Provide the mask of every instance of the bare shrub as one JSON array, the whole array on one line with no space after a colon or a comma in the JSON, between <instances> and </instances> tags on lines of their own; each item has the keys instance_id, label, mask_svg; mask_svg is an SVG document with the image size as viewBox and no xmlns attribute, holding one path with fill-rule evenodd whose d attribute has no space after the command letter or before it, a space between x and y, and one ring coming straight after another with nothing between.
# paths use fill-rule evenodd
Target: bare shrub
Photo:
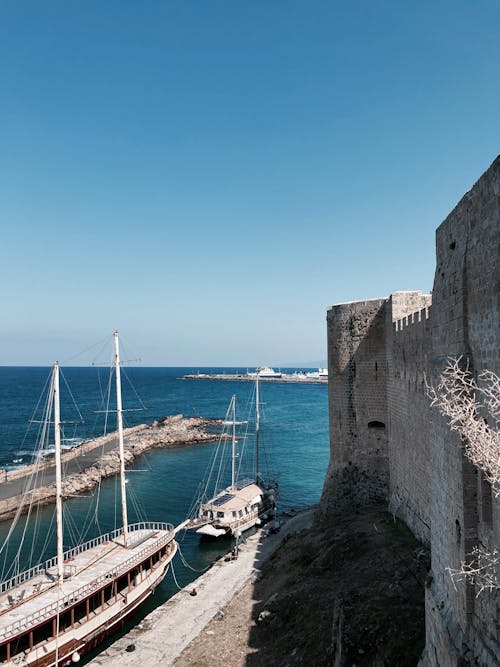
<instances>
[{"instance_id":1,"label":"bare shrub","mask_svg":"<svg viewBox=\"0 0 500 667\"><path fill-rule=\"evenodd\" d=\"M495 497L500 496L500 433L498 428L500 416L500 379L493 371L485 370L479 373L477 383L468 369L460 367L461 359L450 359L441 375L439 383L436 387L427 384L427 391L431 401L431 406L437 407L448 420L451 430L456 431L460 434L465 453L472 463L480 469L492 487Z\"/></svg>"},{"instance_id":2,"label":"bare shrub","mask_svg":"<svg viewBox=\"0 0 500 667\"><path fill-rule=\"evenodd\" d=\"M474 465L482 471L484 477L490 484L495 497L500 497L500 435L499 431L500 405L500 379L493 371L485 370L479 373L477 383L467 366L463 368L462 357L449 359L437 386L427 385L427 393L431 400L431 406L437 407L443 416L447 418L451 430L459 433L465 454ZM459 570L447 568L454 581L467 580L476 587L477 595L486 590L498 589L499 552L496 548L490 551L482 546L476 546L468 556L466 562L462 562Z\"/></svg>"}]
</instances>

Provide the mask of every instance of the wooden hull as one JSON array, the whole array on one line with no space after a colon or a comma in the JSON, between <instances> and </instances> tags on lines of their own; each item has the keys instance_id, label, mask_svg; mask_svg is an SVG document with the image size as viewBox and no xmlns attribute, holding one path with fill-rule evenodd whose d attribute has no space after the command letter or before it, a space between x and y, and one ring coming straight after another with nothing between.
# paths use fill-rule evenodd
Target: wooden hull
<instances>
[{"instance_id":1,"label":"wooden hull","mask_svg":"<svg viewBox=\"0 0 500 667\"><path fill-rule=\"evenodd\" d=\"M75 663L76 655L81 656L95 648L108 636L123 626L126 620L132 616L143 602L149 597L167 573L170 561L161 569L161 574L155 578L148 586L128 603L119 608L121 604L111 605L110 613L101 612L100 619L89 628L85 628L88 623L83 624L81 630L68 630L59 638L58 657L56 662L56 650L55 645L49 648L48 644L30 652L24 656L24 661L19 661L18 655L6 665L25 665L31 667L64 667ZM117 606L116 610L111 608Z\"/></svg>"},{"instance_id":2,"label":"wooden hull","mask_svg":"<svg viewBox=\"0 0 500 667\"><path fill-rule=\"evenodd\" d=\"M104 590L109 590L109 583L92 593L104 602L99 607L94 609L90 606L90 598L84 598L77 601L75 605L67 607L64 612L45 619L43 627L61 628L58 632L53 630L50 636L40 638L36 633L41 631L35 625L30 633L24 630L9 639L9 656L1 663L11 667L21 665L25 667L61 667L77 663L82 655L95 648L107 636L119 629L124 623L152 593L166 575L171 561L177 550L177 542L171 541L167 546L163 545L155 558L154 553L147 559L148 567L138 574L138 568L120 573L120 582L128 582L128 586L121 589L116 585L114 596L105 598ZM29 637L29 645L21 652L18 642L25 642ZM64 620L70 616L71 624L64 626Z\"/></svg>"}]
</instances>

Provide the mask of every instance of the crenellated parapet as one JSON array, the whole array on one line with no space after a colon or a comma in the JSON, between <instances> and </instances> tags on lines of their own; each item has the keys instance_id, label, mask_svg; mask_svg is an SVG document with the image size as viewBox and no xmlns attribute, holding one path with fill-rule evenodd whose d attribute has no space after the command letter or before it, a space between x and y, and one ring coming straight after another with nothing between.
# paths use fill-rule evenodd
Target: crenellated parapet
<instances>
[{"instance_id":1,"label":"crenellated parapet","mask_svg":"<svg viewBox=\"0 0 500 667\"><path fill-rule=\"evenodd\" d=\"M420 309L419 311L410 314L400 319L393 321L393 332L396 334L410 329L420 335L425 331L424 327L418 325L425 324L429 320L430 316L431 306Z\"/></svg>"}]
</instances>

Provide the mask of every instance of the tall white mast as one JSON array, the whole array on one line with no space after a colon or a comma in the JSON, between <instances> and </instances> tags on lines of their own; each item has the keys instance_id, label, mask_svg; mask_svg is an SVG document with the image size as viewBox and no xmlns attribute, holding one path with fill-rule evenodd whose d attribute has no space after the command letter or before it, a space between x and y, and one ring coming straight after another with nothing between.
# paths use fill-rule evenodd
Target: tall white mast
<instances>
[{"instance_id":1,"label":"tall white mast","mask_svg":"<svg viewBox=\"0 0 500 667\"><path fill-rule=\"evenodd\" d=\"M53 392L54 419L55 457L56 479L56 524L57 546L57 580L60 585L63 581L63 536L62 513L62 485L61 462L61 443L60 420L60 400L59 377L59 365L56 361L53 366L53 376L52 380Z\"/></svg>"},{"instance_id":2,"label":"tall white mast","mask_svg":"<svg viewBox=\"0 0 500 667\"><path fill-rule=\"evenodd\" d=\"M257 484L259 480L259 438L260 418L259 401L260 403L259 394L259 376L257 372L256 381L255 393L256 409L256 414L255 437L255 457L256 479Z\"/></svg>"},{"instance_id":3,"label":"tall white mast","mask_svg":"<svg viewBox=\"0 0 500 667\"><path fill-rule=\"evenodd\" d=\"M236 397L234 394L232 397L232 465L231 484L231 488L234 489L235 485L235 469L236 447L236 429L235 431L236 424L235 405Z\"/></svg>"},{"instance_id":4,"label":"tall white mast","mask_svg":"<svg viewBox=\"0 0 500 667\"><path fill-rule=\"evenodd\" d=\"M115 355L116 390L117 412L117 421L119 444L120 470L121 496L123 532L124 546L127 546L128 530L128 524L126 498L125 467L123 433L123 421L122 408L121 385L120 364L119 347L119 336L118 331L114 331Z\"/></svg>"}]
</instances>

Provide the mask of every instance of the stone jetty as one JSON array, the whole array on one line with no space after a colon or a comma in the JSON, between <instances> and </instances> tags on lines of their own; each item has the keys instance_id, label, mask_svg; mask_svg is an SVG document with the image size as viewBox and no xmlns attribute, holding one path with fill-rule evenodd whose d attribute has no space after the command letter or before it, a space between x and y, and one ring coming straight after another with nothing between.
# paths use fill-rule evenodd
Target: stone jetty
<instances>
[{"instance_id":1,"label":"stone jetty","mask_svg":"<svg viewBox=\"0 0 500 667\"><path fill-rule=\"evenodd\" d=\"M164 418L149 425L143 424L124 430L125 464L129 465L146 451L157 448L171 448L206 443L217 439L218 435L207 431L207 427L216 425L221 422L199 417L184 418L181 414ZM117 474L119 470L118 435L114 432L107 435L85 442L62 455L63 467L65 474L63 481L63 497L68 498L92 489L103 479ZM53 457L45 461L23 467L14 471L0 471L0 521L12 518L20 508L28 509L28 496L36 504L48 504L55 501L55 467Z\"/></svg>"}]
</instances>

